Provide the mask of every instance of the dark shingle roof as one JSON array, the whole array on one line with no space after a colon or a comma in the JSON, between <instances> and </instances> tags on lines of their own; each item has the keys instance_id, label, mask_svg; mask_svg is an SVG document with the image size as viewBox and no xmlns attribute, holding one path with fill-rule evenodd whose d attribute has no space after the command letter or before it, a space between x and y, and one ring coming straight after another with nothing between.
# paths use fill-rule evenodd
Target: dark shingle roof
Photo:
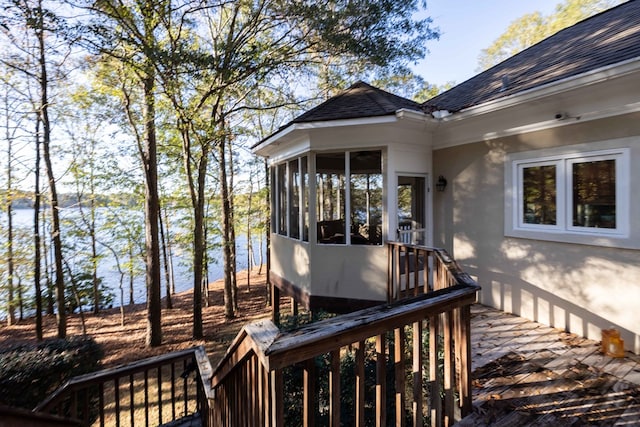
<instances>
[{"instance_id":1,"label":"dark shingle roof","mask_svg":"<svg viewBox=\"0 0 640 427\"><path fill-rule=\"evenodd\" d=\"M431 99L422 105L427 109L456 111L510 95L627 60L640 57L640 0L631 0L616 7L589 18L559 32L478 75Z\"/></svg>"},{"instance_id":2,"label":"dark shingle roof","mask_svg":"<svg viewBox=\"0 0 640 427\"><path fill-rule=\"evenodd\" d=\"M405 98L390 93L374 87L364 82L357 82L343 92L331 98L319 105L294 119L291 123L297 123L346 119L391 115L401 109L409 109L421 111L420 104Z\"/></svg>"}]
</instances>

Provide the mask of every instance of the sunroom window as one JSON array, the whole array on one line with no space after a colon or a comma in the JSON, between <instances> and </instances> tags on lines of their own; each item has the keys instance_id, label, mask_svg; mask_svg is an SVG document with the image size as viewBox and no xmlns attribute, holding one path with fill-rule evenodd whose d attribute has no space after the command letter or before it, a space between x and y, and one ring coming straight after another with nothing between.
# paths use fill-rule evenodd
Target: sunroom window
<instances>
[{"instance_id":1,"label":"sunroom window","mask_svg":"<svg viewBox=\"0 0 640 427\"><path fill-rule=\"evenodd\" d=\"M382 154L380 150L370 151L344 152L316 154L316 207L318 243L327 244L377 245L382 243L381 229L382 219Z\"/></svg>"},{"instance_id":2,"label":"sunroom window","mask_svg":"<svg viewBox=\"0 0 640 427\"><path fill-rule=\"evenodd\" d=\"M278 234L301 240L308 241L308 212L309 200L308 186L309 180L308 173L307 156L302 156L274 166L271 169L272 191L272 216L271 220Z\"/></svg>"}]
</instances>

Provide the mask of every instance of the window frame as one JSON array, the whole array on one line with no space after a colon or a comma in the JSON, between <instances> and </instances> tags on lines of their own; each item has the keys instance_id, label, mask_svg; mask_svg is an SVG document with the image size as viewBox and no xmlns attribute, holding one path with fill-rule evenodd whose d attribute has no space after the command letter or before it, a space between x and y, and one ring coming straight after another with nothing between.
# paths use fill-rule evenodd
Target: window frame
<instances>
[{"instance_id":1,"label":"window frame","mask_svg":"<svg viewBox=\"0 0 640 427\"><path fill-rule=\"evenodd\" d=\"M630 164L630 149L625 147L597 150L585 150L584 145L543 150L535 152L513 153L507 155L505 173L505 235L509 236L576 243L593 244L616 247L627 245L618 243L621 239L630 239L630 181L631 177ZM572 164L603 160L615 160L616 216L616 228L605 228L573 226L573 183ZM556 225L524 223L524 197L523 172L526 167L544 166L556 165Z\"/></svg>"}]
</instances>

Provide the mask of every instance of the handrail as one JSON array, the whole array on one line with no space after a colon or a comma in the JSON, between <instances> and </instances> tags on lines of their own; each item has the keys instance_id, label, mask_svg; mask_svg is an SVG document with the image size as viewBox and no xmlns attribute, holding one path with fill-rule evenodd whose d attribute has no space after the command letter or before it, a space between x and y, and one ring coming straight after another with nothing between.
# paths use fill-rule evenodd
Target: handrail
<instances>
[{"instance_id":1,"label":"handrail","mask_svg":"<svg viewBox=\"0 0 640 427\"><path fill-rule=\"evenodd\" d=\"M86 425L95 418L99 421L99 425L112 424L116 425L125 424L138 425L143 417L145 425L166 423L202 411L208 412L208 402L212 396L209 384L212 372L210 363L204 348L202 346L153 357L127 365L108 369L75 377L69 380L35 408L34 412L48 413L80 420ZM195 385L189 382L188 378L192 372L196 373ZM154 396L150 398L149 393L152 389Z\"/></svg>"},{"instance_id":2,"label":"handrail","mask_svg":"<svg viewBox=\"0 0 640 427\"><path fill-rule=\"evenodd\" d=\"M425 254L434 259L436 284L431 277L427 291L410 298L332 318L301 327L289 332L281 332L271 321L261 321L244 327L213 372L211 385L214 396L209 416L212 423L219 425L251 425L284 426L288 420L308 426L315 424L339 425L349 416L347 424L363 425L365 416L374 419L381 425L386 425L395 416L396 425L404 425L405 418L411 417L415 426L423 425L427 417L434 426L449 425L471 411L470 354L470 305L475 302L478 285L443 250L396 243L391 244L390 251L397 245L405 246L406 253ZM347 359L355 361L355 395L348 398L339 388ZM365 403L365 389L371 381L365 378L365 366L375 366L375 401ZM322 360L327 372L319 373L318 360ZM354 402L345 416L345 402ZM291 378L299 377L302 384L292 384ZM327 380L326 386L318 387L315 383ZM326 396L320 397L318 390L328 390ZM376 408L376 414L367 413L371 407ZM389 380L395 385L391 388L386 387ZM302 407L301 414L291 414ZM394 397L389 408L390 392ZM291 374L300 369L303 374Z\"/></svg>"}]
</instances>

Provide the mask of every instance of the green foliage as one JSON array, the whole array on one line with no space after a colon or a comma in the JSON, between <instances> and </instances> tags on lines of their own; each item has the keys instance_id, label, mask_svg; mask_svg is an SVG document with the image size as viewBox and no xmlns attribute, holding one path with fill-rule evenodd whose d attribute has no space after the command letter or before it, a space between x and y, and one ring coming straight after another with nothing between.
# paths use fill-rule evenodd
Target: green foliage
<instances>
[{"instance_id":1,"label":"green foliage","mask_svg":"<svg viewBox=\"0 0 640 427\"><path fill-rule=\"evenodd\" d=\"M28 409L32 409L66 381L75 376L95 371L100 367L100 361L103 355L99 345L92 339L76 337L67 340L50 340L37 344L19 345L0 351L0 404Z\"/></svg>"},{"instance_id":2,"label":"green foliage","mask_svg":"<svg viewBox=\"0 0 640 427\"><path fill-rule=\"evenodd\" d=\"M66 309L68 313L73 313L81 306L83 311L87 311L87 307L93 307L94 303L93 276L89 271L81 271L77 272L73 272L73 276L65 288L65 299ZM102 279L98 278L98 303L100 309L111 308L114 300L114 295L103 283Z\"/></svg>"},{"instance_id":3,"label":"green foliage","mask_svg":"<svg viewBox=\"0 0 640 427\"><path fill-rule=\"evenodd\" d=\"M483 71L495 65L529 47L563 29L573 25L578 22L621 3L623 0L567 0L557 5L554 13L544 17L540 12L534 12L523 16L512 22L502 35L493 42L491 46L482 50L478 62L478 70Z\"/></svg>"}]
</instances>

